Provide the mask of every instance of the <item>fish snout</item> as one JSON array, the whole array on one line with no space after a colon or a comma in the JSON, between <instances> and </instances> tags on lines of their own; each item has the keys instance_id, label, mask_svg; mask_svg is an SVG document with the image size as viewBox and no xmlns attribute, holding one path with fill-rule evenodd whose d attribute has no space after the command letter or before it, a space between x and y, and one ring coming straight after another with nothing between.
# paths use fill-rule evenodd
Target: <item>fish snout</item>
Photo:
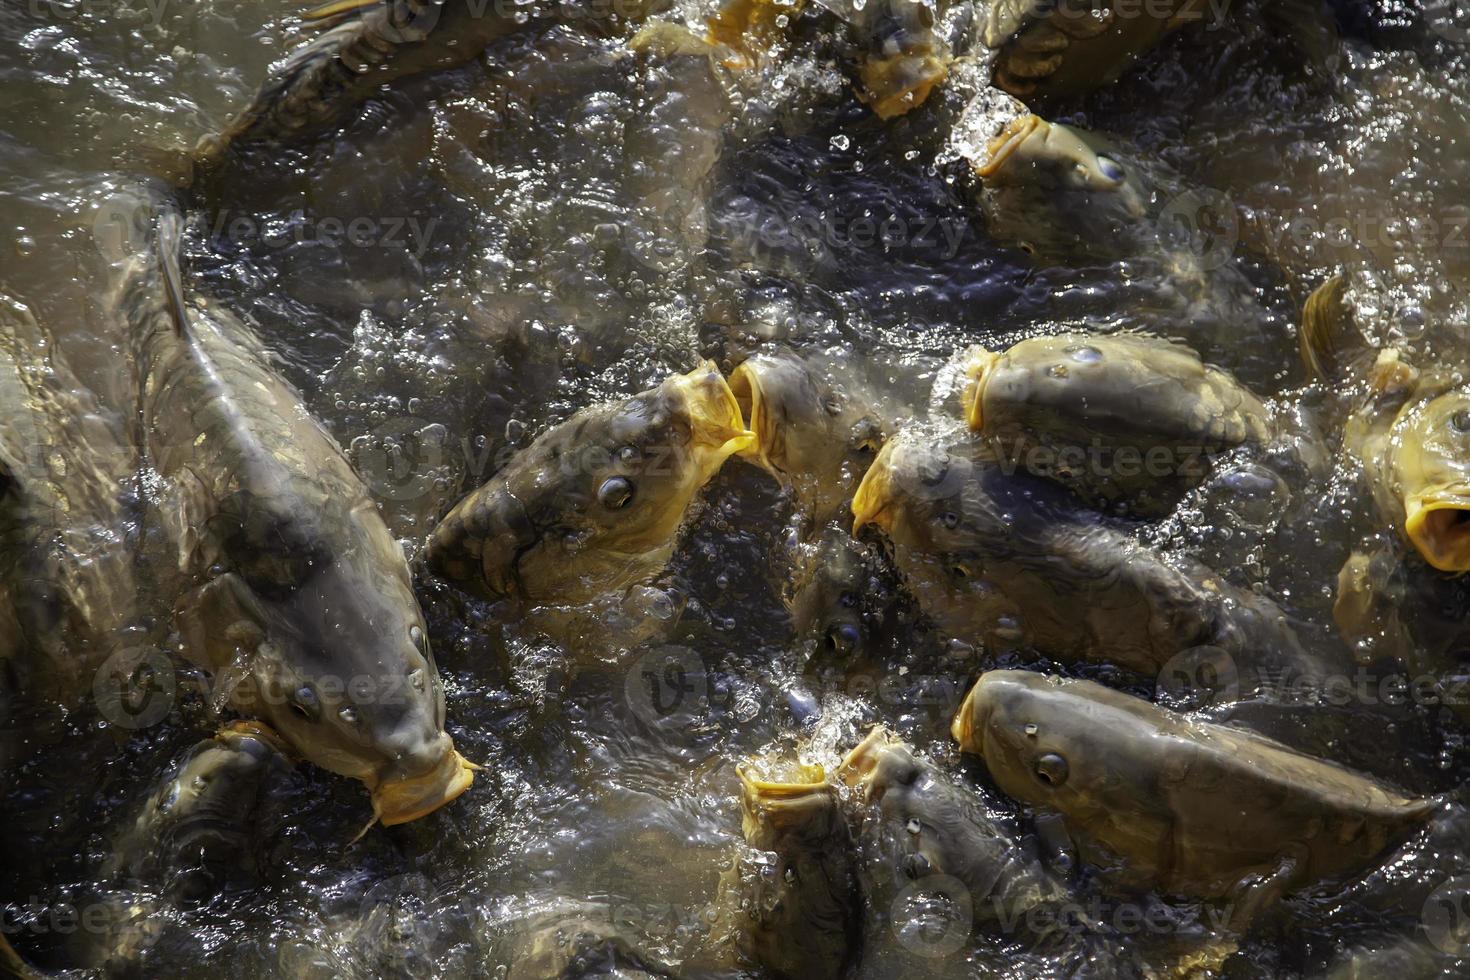
<instances>
[{"instance_id":1,"label":"fish snout","mask_svg":"<svg viewBox=\"0 0 1470 980\"><path fill-rule=\"evenodd\" d=\"M851 750L839 765L834 775L848 787L862 790L864 795L868 795L868 787L888 747L896 740L882 725L876 725L858 745Z\"/></svg>"},{"instance_id":2,"label":"fish snout","mask_svg":"<svg viewBox=\"0 0 1470 980\"><path fill-rule=\"evenodd\" d=\"M1406 501L1405 535L1424 559L1433 567L1443 572L1462 573L1470 570L1470 495L1460 494L1411 495Z\"/></svg>"},{"instance_id":3,"label":"fish snout","mask_svg":"<svg viewBox=\"0 0 1470 980\"><path fill-rule=\"evenodd\" d=\"M439 732L432 738L412 737L400 738L397 745L388 748L394 758L378 776L371 788L374 809L384 825L401 824L421 818L451 802L470 787L476 766L461 757L447 733Z\"/></svg>"},{"instance_id":4,"label":"fish snout","mask_svg":"<svg viewBox=\"0 0 1470 980\"><path fill-rule=\"evenodd\" d=\"M712 361L707 361L687 374L674 376L669 383L682 398L690 421L694 446L709 457L709 462L716 466L729 456L749 449L757 442L756 434L746 428L739 403L729 384Z\"/></svg>"},{"instance_id":5,"label":"fish snout","mask_svg":"<svg viewBox=\"0 0 1470 980\"><path fill-rule=\"evenodd\" d=\"M854 519L852 532L855 537L866 524L873 523L891 533L892 516L890 508L895 488L894 448L898 442L890 441L880 452L864 476L856 492L851 506Z\"/></svg>"},{"instance_id":6,"label":"fish snout","mask_svg":"<svg viewBox=\"0 0 1470 980\"><path fill-rule=\"evenodd\" d=\"M1007 164L1026 141L1035 135L1045 138L1049 124L1034 114L1026 114L1011 120L1000 133L987 144L984 161L975 167L977 175L984 181L993 181L1004 173Z\"/></svg>"},{"instance_id":7,"label":"fish snout","mask_svg":"<svg viewBox=\"0 0 1470 980\"><path fill-rule=\"evenodd\" d=\"M982 347L976 346L967 351L964 371L966 380L962 396L964 418L969 428L975 432L983 431L984 421L983 406L987 383L1002 355L989 351Z\"/></svg>"},{"instance_id":8,"label":"fish snout","mask_svg":"<svg viewBox=\"0 0 1470 980\"><path fill-rule=\"evenodd\" d=\"M982 675L962 703L952 722L951 733L963 752L984 756L984 735L991 708L989 688L987 684L987 675Z\"/></svg>"}]
</instances>

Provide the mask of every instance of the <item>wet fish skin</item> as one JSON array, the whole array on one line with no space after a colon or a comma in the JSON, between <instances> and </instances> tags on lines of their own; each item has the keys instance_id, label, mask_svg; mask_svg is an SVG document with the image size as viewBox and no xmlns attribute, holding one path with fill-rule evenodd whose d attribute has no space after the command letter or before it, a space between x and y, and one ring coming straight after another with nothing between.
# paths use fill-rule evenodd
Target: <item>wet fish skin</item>
<instances>
[{"instance_id":1,"label":"wet fish skin","mask_svg":"<svg viewBox=\"0 0 1470 980\"><path fill-rule=\"evenodd\" d=\"M726 891L738 893L737 947L743 956L761 965L774 976L794 980L835 980L848 975L860 959L862 942L862 896L852 838L836 790L820 767L799 766L787 771L771 771L770 760L759 760L738 766L742 787L742 827L748 847L773 856L775 862L742 869L740 861L725 880Z\"/></svg>"},{"instance_id":2,"label":"wet fish skin","mask_svg":"<svg viewBox=\"0 0 1470 980\"><path fill-rule=\"evenodd\" d=\"M1088 961L1094 965L1072 976L1139 976L1139 970L1098 924L1079 921L1073 912L1077 907L1071 888L1044 868L1033 848L1021 844L1015 829L992 817L979 795L962 787L930 763L917 758L910 747L879 725L846 757L834 775L853 789L862 824L859 840L877 842L877 860L867 863L868 894L877 908L889 908L896 893L930 875L951 876L968 890L976 928L1045 953L1051 960Z\"/></svg>"},{"instance_id":3,"label":"wet fish skin","mask_svg":"<svg viewBox=\"0 0 1470 980\"><path fill-rule=\"evenodd\" d=\"M874 586L877 576L866 548L853 539L844 526L828 525L813 542L797 546L799 553L796 571L783 594L799 645L807 655L808 670L815 666L848 667L876 659L876 632L892 601Z\"/></svg>"},{"instance_id":4,"label":"wet fish skin","mask_svg":"<svg viewBox=\"0 0 1470 980\"><path fill-rule=\"evenodd\" d=\"M269 800L274 786L288 778L293 767L278 736L261 726L240 722L197 744L179 766L175 775L150 796L132 826L119 837L108 866L112 874L153 884L176 902L207 900L228 882L255 883L264 871L260 856L271 817Z\"/></svg>"},{"instance_id":5,"label":"wet fish skin","mask_svg":"<svg viewBox=\"0 0 1470 980\"><path fill-rule=\"evenodd\" d=\"M1010 469L963 441L945 448L911 430L891 439L863 482L854 504L855 528L872 522L884 530L898 568L923 609L960 638L1002 651L1030 647L1056 659L1114 664L1153 678L1177 654L1200 647L1216 647L1235 660L1244 687L1253 667L1263 682L1270 670L1291 670L1311 678L1323 669L1304 652L1281 611L1269 601L1231 586L1212 570L1186 557L1160 555L1142 544L1122 526L1085 508L1061 486Z\"/></svg>"},{"instance_id":6,"label":"wet fish skin","mask_svg":"<svg viewBox=\"0 0 1470 980\"><path fill-rule=\"evenodd\" d=\"M683 976L640 952L615 926L611 920L616 910L588 903L566 902L515 926L510 953L507 980L542 980L553 977L562 980L596 977L607 977L623 980L674 979Z\"/></svg>"},{"instance_id":7,"label":"wet fish skin","mask_svg":"<svg viewBox=\"0 0 1470 980\"><path fill-rule=\"evenodd\" d=\"M951 731L963 750L980 755L999 789L1018 801L1059 813L1087 859L1110 868L1122 862L1124 879L1173 894L1207 899L1234 898L1236 925L1282 894L1327 878L1359 874L1370 869L1383 852L1429 818L1441 801L1406 797L1370 778L1305 755L1251 732L1198 721L1092 682L1003 669L982 674L957 714Z\"/></svg>"},{"instance_id":8,"label":"wet fish skin","mask_svg":"<svg viewBox=\"0 0 1470 980\"><path fill-rule=\"evenodd\" d=\"M1211 458L1244 446L1259 447L1276 435L1267 405L1228 372L1203 362L1192 349L1163 339L1140 335L1065 334L1027 339L998 354L976 347L967 355L966 417L971 429L992 444L1000 455L1015 460L1034 474L1059 481L1092 504L1125 504L1137 514L1165 512L1209 475Z\"/></svg>"},{"instance_id":9,"label":"wet fish skin","mask_svg":"<svg viewBox=\"0 0 1470 980\"><path fill-rule=\"evenodd\" d=\"M882 120L900 116L923 104L937 85L947 77L952 54L947 42L935 31L935 12L928 3L911 0L872 0L854 9L850 29L858 45L857 80L858 95Z\"/></svg>"},{"instance_id":10,"label":"wet fish skin","mask_svg":"<svg viewBox=\"0 0 1470 980\"><path fill-rule=\"evenodd\" d=\"M117 302L130 327L140 406L139 425L148 463L166 485L157 509L188 587L174 611L186 655L217 675L234 709L268 724L303 758L326 769L364 781L385 824L415 819L460 795L473 778L444 729L444 696L402 549L389 533L366 489L331 436L312 418L300 395L268 368L265 353L247 327L229 311L205 299L187 302L178 265L179 215L163 204L158 215L156 249L131 261Z\"/></svg>"},{"instance_id":11,"label":"wet fish skin","mask_svg":"<svg viewBox=\"0 0 1470 980\"><path fill-rule=\"evenodd\" d=\"M577 605L649 580L666 564L691 501L727 458L753 442L731 390L711 361L686 374L672 376L654 388L622 401L586 407L535 439L487 483L456 505L430 535L426 561L438 575L481 596L519 599L540 604Z\"/></svg>"},{"instance_id":12,"label":"wet fish skin","mask_svg":"<svg viewBox=\"0 0 1470 980\"><path fill-rule=\"evenodd\" d=\"M451 68L478 57L487 44L555 15L557 4L543 4L539 10L482 0L348 0L316 8L307 15L325 28L322 33L291 53L272 73L254 97L222 133L202 140L194 152L198 170L212 170L229 151L253 144L290 145L316 136L339 124L358 105L387 83L413 75ZM637 20L661 4L630 2L608 8ZM590 22L597 14L569 6L579 22Z\"/></svg>"},{"instance_id":13,"label":"wet fish skin","mask_svg":"<svg viewBox=\"0 0 1470 980\"><path fill-rule=\"evenodd\" d=\"M817 527L846 515L855 488L881 448L890 428L876 409L877 398L851 364L824 361L818 354L801 355L784 347L756 353L736 366L729 381L757 439L740 454L768 471L792 493L806 521Z\"/></svg>"}]
</instances>

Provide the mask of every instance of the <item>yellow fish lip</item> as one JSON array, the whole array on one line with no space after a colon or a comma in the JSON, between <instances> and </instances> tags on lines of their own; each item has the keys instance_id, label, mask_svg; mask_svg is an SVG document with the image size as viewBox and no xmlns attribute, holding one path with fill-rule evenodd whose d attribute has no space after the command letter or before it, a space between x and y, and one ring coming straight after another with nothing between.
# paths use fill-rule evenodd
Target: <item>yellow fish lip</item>
<instances>
[{"instance_id":1,"label":"yellow fish lip","mask_svg":"<svg viewBox=\"0 0 1470 980\"><path fill-rule=\"evenodd\" d=\"M855 788L866 782L878 764L878 751L895 742L895 738L882 724L874 726L865 738L847 754L837 768L834 774L838 779L850 788Z\"/></svg>"},{"instance_id":2,"label":"yellow fish lip","mask_svg":"<svg viewBox=\"0 0 1470 980\"><path fill-rule=\"evenodd\" d=\"M773 451L777 448L778 432L763 381L763 375L758 358L750 358L738 365L730 375L729 384L737 402L748 406L747 426L755 437L749 446L740 451L740 455L749 458L764 468L774 472L776 468L772 456Z\"/></svg>"},{"instance_id":3,"label":"yellow fish lip","mask_svg":"<svg viewBox=\"0 0 1470 980\"><path fill-rule=\"evenodd\" d=\"M943 82L949 73L949 60L932 52L904 52L891 58L867 60L860 68L862 87L860 94L879 118L885 120L901 116L925 103L935 86ZM895 87L891 85L892 79L901 77L909 79ZM887 90L885 95L876 94Z\"/></svg>"},{"instance_id":4,"label":"yellow fish lip","mask_svg":"<svg viewBox=\"0 0 1470 980\"><path fill-rule=\"evenodd\" d=\"M473 773L481 767L466 760L451 745L434 767L418 775L378 783L371 788L374 811L385 826L407 823L424 817L443 807L464 793L473 783Z\"/></svg>"},{"instance_id":5,"label":"yellow fish lip","mask_svg":"<svg viewBox=\"0 0 1470 980\"><path fill-rule=\"evenodd\" d=\"M998 173L1026 140L1039 130L1043 135L1050 124L1032 112L1012 119L1000 133L989 141L986 148L986 161L975 167L976 173L984 180Z\"/></svg>"},{"instance_id":6,"label":"yellow fish lip","mask_svg":"<svg viewBox=\"0 0 1470 980\"><path fill-rule=\"evenodd\" d=\"M736 396L714 362L708 360L687 374L675 376L669 381L673 388L682 394L692 427L694 445L715 467L731 455L746 450L758 440L756 434L747 428Z\"/></svg>"},{"instance_id":7,"label":"yellow fish lip","mask_svg":"<svg viewBox=\"0 0 1470 980\"><path fill-rule=\"evenodd\" d=\"M967 380L962 395L963 413L967 426L974 432L982 432L984 423L983 406L985 390L993 370L1003 356L976 345L967 352L964 372Z\"/></svg>"},{"instance_id":8,"label":"yellow fish lip","mask_svg":"<svg viewBox=\"0 0 1470 980\"><path fill-rule=\"evenodd\" d=\"M852 532L855 536L866 524L875 523L886 530L891 530L887 518L887 510L892 495L894 476L891 457L898 440L890 440L879 453L864 476L855 494L851 507L854 519Z\"/></svg>"},{"instance_id":9,"label":"yellow fish lip","mask_svg":"<svg viewBox=\"0 0 1470 980\"><path fill-rule=\"evenodd\" d=\"M1470 493L1441 492L1415 495L1406 498L1405 535L1424 559L1437 570L1453 573L1470 572Z\"/></svg>"},{"instance_id":10,"label":"yellow fish lip","mask_svg":"<svg viewBox=\"0 0 1470 980\"><path fill-rule=\"evenodd\" d=\"M979 755L983 755L982 729L977 723L976 713L977 709L976 700L984 678L983 674L968 693L956 713L950 728L951 735L959 746L962 752Z\"/></svg>"}]
</instances>

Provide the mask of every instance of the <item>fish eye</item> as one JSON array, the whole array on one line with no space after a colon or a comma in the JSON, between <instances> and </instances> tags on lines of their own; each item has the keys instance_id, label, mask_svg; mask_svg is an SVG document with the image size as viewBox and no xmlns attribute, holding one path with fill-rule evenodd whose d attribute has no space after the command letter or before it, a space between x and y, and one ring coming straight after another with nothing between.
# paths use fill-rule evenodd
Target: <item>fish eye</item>
<instances>
[{"instance_id":1,"label":"fish eye","mask_svg":"<svg viewBox=\"0 0 1470 980\"><path fill-rule=\"evenodd\" d=\"M940 511L936 516L936 521L947 530L953 530L959 526L960 518L956 512L949 510Z\"/></svg>"},{"instance_id":2,"label":"fish eye","mask_svg":"<svg viewBox=\"0 0 1470 980\"><path fill-rule=\"evenodd\" d=\"M616 455L619 461L626 464L631 464L638 461L642 455L641 451L635 446L630 445L626 445L617 450Z\"/></svg>"},{"instance_id":3,"label":"fish eye","mask_svg":"<svg viewBox=\"0 0 1470 980\"><path fill-rule=\"evenodd\" d=\"M968 579L970 575L969 570L962 564L956 563L949 566L948 570L951 577L957 581L964 581Z\"/></svg>"},{"instance_id":4,"label":"fish eye","mask_svg":"<svg viewBox=\"0 0 1470 980\"><path fill-rule=\"evenodd\" d=\"M1110 157L1100 154L1097 158L1097 170L1107 179L1115 183L1120 183L1125 179L1126 175L1124 168Z\"/></svg>"},{"instance_id":5,"label":"fish eye","mask_svg":"<svg viewBox=\"0 0 1470 980\"><path fill-rule=\"evenodd\" d=\"M614 510L624 508L631 500L634 493L634 487L631 481L624 477L615 476L609 478L602 483L598 490L597 495L599 502L607 509Z\"/></svg>"},{"instance_id":6,"label":"fish eye","mask_svg":"<svg viewBox=\"0 0 1470 980\"><path fill-rule=\"evenodd\" d=\"M1053 787L1061 786L1066 782L1068 775L1068 764L1063 757L1055 753L1047 753L1038 757L1033 764L1033 769L1036 776L1041 782Z\"/></svg>"},{"instance_id":7,"label":"fish eye","mask_svg":"<svg viewBox=\"0 0 1470 980\"><path fill-rule=\"evenodd\" d=\"M1454 413L1451 417L1451 424L1454 429L1459 432L1470 432L1470 409L1463 409Z\"/></svg>"},{"instance_id":8,"label":"fish eye","mask_svg":"<svg viewBox=\"0 0 1470 980\"><path fill-rule=\"evenodd\" d=\"M320 702L313 688L308 685L302 685L292 696L290 703L291 709L299 716L308 721L315 721L319 720L321 712Z\"/></svg>"},{"instance_id":9,"label":"fish eye","mask_svg":"<svg viewBox=\"0 0 1470 980\"><path fill-rule=\"evenodd\" d=\"M856 649L861 639L860 632L856 626L848 623L828 628L825 638L826 647L831 652L843 654L850 654Z\"/></svg>"}]
</instances>

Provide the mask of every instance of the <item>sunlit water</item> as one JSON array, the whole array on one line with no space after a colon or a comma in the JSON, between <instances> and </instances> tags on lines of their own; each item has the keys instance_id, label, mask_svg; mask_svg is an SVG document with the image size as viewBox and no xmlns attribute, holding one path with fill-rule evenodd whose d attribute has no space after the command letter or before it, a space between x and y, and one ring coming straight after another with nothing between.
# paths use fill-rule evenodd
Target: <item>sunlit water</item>
<instances>
[{"instance_id":1,"label":"sunlit water","mask_svg":"<svg viewBox=\"0 0 1470 980\"><path fill-rule=\"evenodd\" d=\"M913 116L884 125L856 102L834 63L801 54L759 76L725 118L698 100L670 120L650 111L678 79L631 56L622 41L558 26L509 38L466 67L393 86L332 138L287 151L255 154L195 189L188 252L194 285L253 318L291 380L360 466L411 556L444 510L538 432L586 404L646 387L704 355L720 360L770 338L857 357L895 420L924 412L954 350L1061 329L1145 329L1183 338L1267 396L1297 399L1312 420L1321 394L1301 391L1293 328L1301 300L1333 268L1350 271L1372 330L1449 361L1463 357L1470 225L1470 56L1408 11L1341 3L1342 43L1316 64L1252 5L1217 30L1176 36L1123 83L1071 108L1069 119L1105 132L1225 196L1249 216L1225 289L1204 299L1145 266L1040 269L989 239L939 150L982 73L968 72ZM585 656L577 637L562 648L428 583L421 590L448 693L450 730L464 755L487 767L468 794L425 820L352 839L370 814L360 786L304 767L283 791L267 845L268 879L180 908L105 879L113 839L175 760L209 728L205 699L184 691L166 721L137 731L104 724L87 703L26 709L8 722L17 757L0 809L3 899L18 947L44 967L101 967L134 976L473 976L505 971L519 925L564 902L591 902L652 956L697 967L722 965L707 943L719 879L741 838L734 763L750 753L807 739L829 765L874 721L885 721L954 774L983 787L985 775L953 750L947 720L984 657L933 632L901 601L883 661L831 683L796 682L778 558L791 505L760 471L732 462L708 489L673 562L671 582L685 604L657 641L683 649L689 686L670 714L642 695L647 648ZM7 1L0 15L0 291L26 304L66 349L82 381L124 417L128 396L108 212L142 181L182 181L194 141L221 128L300 33L292 4ZM1367 512L1350 480L1297 488L1289 522L1271 510L1225 525L1186 510L1152 532L1163 547L1191 550L1284 605L1311 646L1332 647L1330 584ZM1255 721L1287 741L1425 793L1457 786L1466 762L1455 728L1434 717L1356 715L1324 709L1269 713ZM1414 935L1419 908L1377 912L1371 894L1296 898L1268 917L1230 966L1232 976L1315 975L1371 922L1388 938ZM861 976L1033 976L1038 969L976 940L948 958L924 957L881 915L868 938ZM136 589L165 616L170 602L142 569ZM100 928L70 928L64 911L100 909ZM360 218L362 245L336 231ZM1431 874L1434 854L1405 874Z\"/></svg>"}]
</instances>

